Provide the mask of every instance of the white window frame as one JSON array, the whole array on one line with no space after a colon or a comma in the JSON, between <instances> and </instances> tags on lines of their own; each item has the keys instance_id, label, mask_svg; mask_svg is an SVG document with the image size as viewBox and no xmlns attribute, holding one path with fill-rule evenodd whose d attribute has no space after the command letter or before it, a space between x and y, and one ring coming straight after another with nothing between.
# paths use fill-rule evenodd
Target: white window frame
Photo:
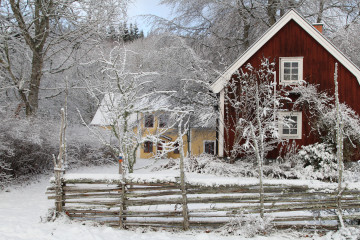
<instances>
[{"instance_id":1,"label":"white window frame","mask_svg":"<svg viewBox=\"0 0 360 240\"><path fill-rule=\"evenodd\" d=\"M207 153L205 151L205 144L208 142L210 142L214 144L214 155L216 155L216 141L212 140L204 140L203 143L203 153Z\"/></svg>"},{"instance_id":2,"label":"white window frame","mask_svg":"<svg viewBox=\"0 0 360 240\"><path fill-rule=\"evenodd\" d=\"M289 85L296 84L300 83L303 79L303 57L280 57L279 72L280 70L280 82L279 80L280 85ZM284 68L285 70L284 64L287 62L297 62L298 64L298 79L296 80L284 80Z\"/></svg>"},{"instance_id":3,"label":"white window frame","mask_svg":"<svg viewBox=\"0 0 360 240\"><path fill-rule=\"evenodd\" d=\"M279 120L279 136L283 139L302 139L302 112L295 112L286 111L282 112L278 112ZM283 121L284 117L288 117L289 116L297 116L297 134L283 134L283 129L284 123Z\"/></svg>"}]
</instances>

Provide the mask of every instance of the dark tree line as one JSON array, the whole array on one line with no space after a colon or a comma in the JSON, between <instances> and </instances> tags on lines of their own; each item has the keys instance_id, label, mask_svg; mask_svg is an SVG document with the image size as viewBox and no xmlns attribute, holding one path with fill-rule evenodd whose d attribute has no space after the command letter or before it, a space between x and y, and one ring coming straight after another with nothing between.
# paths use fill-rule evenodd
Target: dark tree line
<instances>
[{"instance_id":1,"label":"dark tree line","mask_svg":"<svg viewBox=\"0 0 360 240\"><path fill-rule=\"evenodd\" d=\"M138 39L144 38L144 35L143 30L139 30L139 29L136 23L134 24L132 23L128 24L127 22L123 22L125 23L120 24L118 28L111 26L108 29L107 35L107 39L112 40L127 42L130 42L135 40Z\"/></svg>"}]
</instances>

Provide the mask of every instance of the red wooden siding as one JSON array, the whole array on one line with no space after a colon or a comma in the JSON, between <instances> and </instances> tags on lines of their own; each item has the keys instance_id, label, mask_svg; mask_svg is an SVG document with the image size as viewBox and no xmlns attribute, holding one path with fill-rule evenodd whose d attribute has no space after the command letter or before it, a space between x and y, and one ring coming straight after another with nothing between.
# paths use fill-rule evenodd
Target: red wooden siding
<instances>
[{"instance_id":1,"label":"red wooden siding","mask_svg":"<svg viewBox=\"0 0 360 240\"><path fill-rule=\"evenodd\" d=\"M319 85L318 89L321 91L327 91L329 95L334 95L334 78L335 62L338 62L330 53L297 24L295 21L291 20L282 29L251 57L245 65L249 63L257 69L263 57L276 62L277 79L279 82L279 57L303 57L303 76L304 80L310 83ZM338 65L338 74L340 101L345 102L360 115L360 105L357 100L360 95L360 86L355 76L340 63ZM295 141L300 145L306 145L314 143L316 139L310 132L310 127L303 112L302 139ZM234 136L229 130L229 135L225 135L225 150L227 145L232 146ZM275 151L269 157L275 157L279 153ZM225 112L225 123L229 117ZM227 156L225 151L223 156ZM231 115L231 109L228 114ZM234 127L230 125L229 128Z\"/></svg>"}]
</instances>

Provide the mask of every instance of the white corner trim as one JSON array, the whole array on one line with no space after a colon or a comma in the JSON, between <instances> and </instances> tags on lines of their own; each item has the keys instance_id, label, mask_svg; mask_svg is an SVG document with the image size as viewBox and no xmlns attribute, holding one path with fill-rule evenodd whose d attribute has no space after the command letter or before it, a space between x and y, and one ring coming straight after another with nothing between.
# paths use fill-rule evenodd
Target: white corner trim
<instances>
[{"instance_id":1,"label":"white corner trim","mask_svg":"<svg viewBox=\"0 0 360 240\"><path fill-rule=\"evenodd\" d=\"M218 139L218 155L219 157L223 157L224 149L224 121L225 105L224 107L225 101L225 95L224 90L223 88L220 92L219 111L219 126L218 132L219 130Z\"/></svg>"},{"instance_id":2,"label":"white corner trim","mask_svg":"<svg viewBox=\"0 0 360 240\"><path fill-rule=\"evenodd\" d=\"M293 9L289 11L282 17L270 28L247 50L211 85L211 90L215 93L219 93L224 87L227 82L231 78L232 74L242 66L253 55L266 43L280 30L291 20L294 20L298 24L310 35L331 54L355 76L360 84L360 69L338 49L327 39L319 32L305 19L296 11Z\"/></svg>"}]
</instances>

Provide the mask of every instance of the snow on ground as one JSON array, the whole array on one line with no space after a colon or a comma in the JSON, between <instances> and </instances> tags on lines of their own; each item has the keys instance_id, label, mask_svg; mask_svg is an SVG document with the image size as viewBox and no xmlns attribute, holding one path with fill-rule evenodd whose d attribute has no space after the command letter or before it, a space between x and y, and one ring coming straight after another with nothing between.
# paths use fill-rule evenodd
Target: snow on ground
<instances>
[{"instance_id":1,"label":"snow on ground","mask_svg":"<svg viewBox=\"0 0 360 240\"><path fill-rule=\"evenodd\" d=\"M6 191L0 192L0 240L65 240L69 239L84 240L98 240L105 239L110 240L129 239L164 240L170 239L173 240L211 240L216 239L223 240L242 239L238 236L225 236L213 232L207 233L203 230L184 232L180 231L176 232L166 231L148 231L145 229L140 229L128 231L102 226L95 226L91 223L81 223L69 220L65 218L59 219L54 222L47 222L48 209L54 207L54 200L48 200L45 194L46 188L49 184L49 180L50 176L43 175L31 184L20 186L7 187ZM306 233L282 232L278 232L267 236L259 236L245 239L264 239L268 240L295 239L343 239L339 234L331 236L331 233L326 236L309 237ZM89 167L68 171L74 173L86 173L117 174L118 167L114 165L106 165L108 166ZM137 165L137 173L148 173L151 168L142 168L149 164L151 160L141 160Z\"/></svg>"}]
</instances>

